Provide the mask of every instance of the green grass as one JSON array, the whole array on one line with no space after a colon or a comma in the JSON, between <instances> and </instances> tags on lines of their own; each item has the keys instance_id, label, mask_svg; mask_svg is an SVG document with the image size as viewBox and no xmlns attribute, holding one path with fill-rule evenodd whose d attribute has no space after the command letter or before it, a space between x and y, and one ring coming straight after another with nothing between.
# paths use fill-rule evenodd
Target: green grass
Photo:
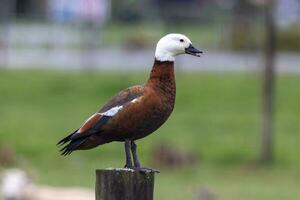
<instances>
[{"instance_id":1,"label":"green grass","mask_svg":"<svg viewBox=\"0 0 300 200\"><path fill-rule=\"evenodd\" d=\"M207 188L215 194L217 199L228 200L238 199L243 200L291 200L300 199L299 187L300 183L300 150L299 146L300 136L300 103L300 80L298 75L282 75L278 77L276 88L275 162L273 166L262 167L256 166L260 145L259 141L261 93L260 86L261 80L257 74L247 73L198 73L177 73L177 91L176 108L167 123L154 134L138 142L139 152L143 164L151 167L151 155L154 145L162 141L175 145L180 149L193 151L200 160L196 165L173 170L162 168L161 173L156 176L155 199L170 199L174 200L191 199L196 199L196 193L203 188ZM79 185L93 188L94 182L94 172L95 168L116 167L122 167L124 163L123 145L119 143L113 143L105 145L91 151L79 151L67 157L58 156L58 149L55 145L58 140L72 131L109 99L116 92L131 85L142 83L148 78L147 73L111 73L105 72L90 73L43 71L31 70L27 71L19 70L14 71L0 70L0 146L11 145L15 150L19 161L18 165L27 168L39 183L61 186Z\"/></svg>"}]
</instances>

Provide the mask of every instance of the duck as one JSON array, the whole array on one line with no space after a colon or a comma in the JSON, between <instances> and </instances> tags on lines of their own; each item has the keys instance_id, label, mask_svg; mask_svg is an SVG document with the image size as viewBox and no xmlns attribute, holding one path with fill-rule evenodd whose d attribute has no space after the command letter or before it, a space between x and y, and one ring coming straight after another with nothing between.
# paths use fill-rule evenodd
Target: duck
<instances>
[{"instance_id":1,"label":"duck","mask_svg":"<svg viewBox=\"0 0 300 200\"><path fill-rule=\"evenodd\" d=\"M61 155L68 155L77 150L85 150L92 149L100 145L106 144L114 141L123 142L125 151L126 161L125 168L143 171L151 168L142 167L138 158L136 140L141 139L154 132L165 123L173 111L175 103L176 89L175 74L174 67L175 57L182 54L187 54L199 57L203 52L195 48L192 44L191 40L185 35L177 33L170 33L161 38L157 43L155 52L154 61L149 78L144 85L138 85L127 88L121 91L110 99L101 109L90 116L80 127L57 143L57 145L63 145L60 151Z\"/></svg>"}]
</instances>

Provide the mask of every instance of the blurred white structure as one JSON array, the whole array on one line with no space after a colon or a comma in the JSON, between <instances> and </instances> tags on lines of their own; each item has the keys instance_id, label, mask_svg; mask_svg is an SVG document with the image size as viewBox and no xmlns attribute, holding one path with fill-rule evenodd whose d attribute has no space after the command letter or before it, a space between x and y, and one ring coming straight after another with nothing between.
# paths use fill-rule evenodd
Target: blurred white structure
<instances>
[{"instance_id":1,"label":"blurred white structure","mask_svg":"<svg viewBox=\"0 0 300 200\"><path fill-rule=\"evenodd\" d=\"M96 24L101 25L109 19L110 14L111 0L48 0L49 12L49 17L53 20L59 22L92 22Z\"/></svg>"},{"instance_id":2,"label":"blurred white structure","mask_svg":"<svg viewBox=\"0 0 300 200\"><path fill-rule=\"evenodd\" d=\"M300 17L300 0L278 0L277 3L276 15L276 19L277 23L281 26L288 26L294 24L299 23Z\"/></svg>"},{"instance_id":3,"label":"blurred white structure","mask_svg":"<svg viewBox=\"0 0 300 200\"><path fill-rule=\"evenodd\" d=\"M17 169L12 169L4 172L2 177L1 192L2 195L5 200L19 200L23 199L24 196L26 196L26 188L30 185L31 185L30 181L28 177L24 171Z\"/></svg>"},{"instance_id":4,"label":"blurred white structure","mask_svg":"<svg viewBox=\"0 0 300 200\"><path fill-rule=\"evenodd\" d=\"M91 200L95 199L94 193L92 190L81 188L62 188L46 186L42 186L34 185L28 175L23 170L17 169L11 169L4 172L1 177L2 181L1 182L1 187L0 193L4 200Z\"/></svg>"}]
</instances>

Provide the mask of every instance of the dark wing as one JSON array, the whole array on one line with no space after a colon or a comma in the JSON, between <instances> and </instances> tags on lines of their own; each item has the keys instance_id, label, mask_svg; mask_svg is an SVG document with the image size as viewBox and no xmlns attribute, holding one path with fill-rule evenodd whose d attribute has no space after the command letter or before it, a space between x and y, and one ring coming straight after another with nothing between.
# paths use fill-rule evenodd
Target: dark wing
<instances>
[{"instance_id":1,"label":"dark wing","mask_svg":"<svg viewBox=\"0 0 300 200\"><path fill-rule=\"evenodd\" d=\"M133 86L122 91L116 95L96 113L92 115L89 119L85 121L81 127L71 134L59 141L57 145L62 145L68 143L60 150L62 155L67 155L73 152L74 150L79 149L82 144L86 142L88 138L95 134L100 134L102 131L102 126L108 121L116 115L118 111L122 109L124 105L139 97L143 95L144 91L143 86Z\"/></svg>"},{"instance_id":2,"label":"dark wing","mask_svg":"<svg viewBox=\"0 0 300 200\"><path fill-rule=\"evenodd\" d=\"M144 91L144 87L142 86L132 86L122 91L110 99L99 111L99 113L105 112L114 107L123 105L143 95Z\"/></svg>"}]
</instances>

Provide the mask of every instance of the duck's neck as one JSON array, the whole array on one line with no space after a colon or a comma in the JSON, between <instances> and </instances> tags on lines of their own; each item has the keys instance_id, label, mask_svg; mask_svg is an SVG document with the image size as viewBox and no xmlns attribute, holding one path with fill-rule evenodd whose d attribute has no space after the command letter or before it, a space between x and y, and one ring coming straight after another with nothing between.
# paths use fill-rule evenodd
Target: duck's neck
<instances>
[{"instance_id":1,"label":"duck's neck","mask_svg":"<svg viewBox=\"0 0 300 200\"><path fill-rule=\"evenodd\" d=\"M164 92L175 93L176 86L175 85L174 65L174 62L170 61L159 61L155 59L150 75L148 82L145 84L148 86L160 89L164 91Z\"/></svg>"}]
</instances>

